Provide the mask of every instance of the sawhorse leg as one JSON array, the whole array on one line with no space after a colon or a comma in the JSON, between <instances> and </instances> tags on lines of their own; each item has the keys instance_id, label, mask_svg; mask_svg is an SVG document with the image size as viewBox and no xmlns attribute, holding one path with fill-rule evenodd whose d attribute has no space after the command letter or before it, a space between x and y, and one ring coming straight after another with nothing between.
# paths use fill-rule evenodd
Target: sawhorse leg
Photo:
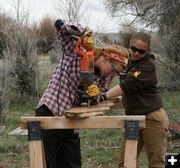
<instances>
[{"instance_id":1,"label":"sawhorse leg","mask_svg":"<svg viewBox=\"0 0 180 168\"><path fill-rule=\"evenodd\" d=\"M125 146L125 153L124 164L124 168L136 168L137 156L137 152L138 136L138 127L139 121L125 121L125 134L126 132L125 139L126 137Z\"/></svg>"},{"instance_id":2,"label":"sawhorse leg","mask_svg":"<svg viewBox=\"0 0 180 168\"><path fill-rule=\"evenodd\" d=\"M44 150L43 143L41 139L41 134L40 121L29 121L28 123L27 121L28 129L28 137L29 143L30 159L30 168L46 168L45 155Z\"/></svg>"}]
</instances>

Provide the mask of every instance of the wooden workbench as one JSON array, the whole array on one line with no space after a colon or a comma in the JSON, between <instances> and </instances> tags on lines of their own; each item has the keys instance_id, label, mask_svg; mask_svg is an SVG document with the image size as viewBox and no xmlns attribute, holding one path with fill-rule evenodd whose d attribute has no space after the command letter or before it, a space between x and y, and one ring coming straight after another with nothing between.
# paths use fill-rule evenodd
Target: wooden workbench
<instances>
[{"instance_id":1,"label":"wooden workbench","mask_svg":"<svg viewBox=\"0 0 180 168\"><path fill-rule=\"evenodd\" d=\"M21 129L28 129L29 142L30 158L30 168L45 168L46 166L44 154L43 142L41 140L39 130L42 129L88 129L121 128L125 128L125 129L131 132L126 140L125 149L125 154L124 167L129 168L135 168L137 159L136 157L137 151L137 132L138 128L145 128L145 116L98 116L103 114L104 111L112 109L118 109L123 108L122 101L121 97L109 101L105 101L94 106L88 107L85 105L74 107L67 112L66 113L66 117L21 117ZM127 123L130 123L131 128L125 127ZM135 135L136 139L131 139L131 135ZM134 123L136 123L136 129L134 129ZM31 138L31 134L33 134L33 138ZM36 137L37 134L37 139Z\"/></svg>"}]
</instances>

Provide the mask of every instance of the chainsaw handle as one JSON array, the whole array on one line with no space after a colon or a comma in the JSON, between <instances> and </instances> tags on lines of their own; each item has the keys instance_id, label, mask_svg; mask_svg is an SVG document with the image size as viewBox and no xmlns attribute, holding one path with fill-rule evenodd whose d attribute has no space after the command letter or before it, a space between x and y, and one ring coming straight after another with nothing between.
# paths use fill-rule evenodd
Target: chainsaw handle
<instances>
[{"instance_id":1,"label":"chainsaw handle","mask_svg":"<svg viewBox=\"0 0 180 168\"><path fill-rule=\"evenodd\" d=\"M80 37L76 43L76 50L77 54L83 56L85 53L86 52L80 49L80 48L82 44L82 41Z\"/></svg>"}]
</instances>

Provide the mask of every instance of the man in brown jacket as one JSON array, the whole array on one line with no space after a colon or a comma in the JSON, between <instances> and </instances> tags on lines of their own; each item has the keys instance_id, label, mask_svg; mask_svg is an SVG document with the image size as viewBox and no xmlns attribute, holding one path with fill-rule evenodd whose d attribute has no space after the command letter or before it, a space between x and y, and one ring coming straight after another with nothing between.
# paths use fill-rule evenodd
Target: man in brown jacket
<instances>
[{"instance_id":1,"label":"man in brown jacket","mask_svg":"<svg viewBox=\"0 0 180 168\"><path fill-rule=\"evenodd\" d=\"M137 160L138 158L137 167L141 166L140 165L139 160L140 151L141 153L143 146L145 146L149 163L149 168L165 168L165 162L166 140L168 132L168 118L163 108L163 105L161 97L157 90L157 81L155 61L154 55L149 53L150 43L150 36L146 33L140 32L135 34L130 43L130 48L131 60L126 71L126 75L121 77L120 84L116 86L110 90L104 95L102 95L102 99L110 99L117 96L122 95L123 97L123 102L125 107L125 111L126 115L146 115L146 127L139 130L139 134L137 154ZM124 154L125 140L124 140L121 147L120 161L119 166L121 168L124 166Z\"/></svg>"}]
</instances>

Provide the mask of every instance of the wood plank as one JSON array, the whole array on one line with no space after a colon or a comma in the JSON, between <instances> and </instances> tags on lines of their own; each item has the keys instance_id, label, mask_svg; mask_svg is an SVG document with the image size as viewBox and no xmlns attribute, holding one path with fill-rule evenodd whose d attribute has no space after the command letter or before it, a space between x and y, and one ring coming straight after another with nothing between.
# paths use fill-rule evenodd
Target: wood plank
<instances>
[{"instance_id":1,"label":"wood plank","mask_svg":"<svg viewBox=\"0 0 180 168\"><path fill-rule=\"evenodd\" d=\"M25 129L21 129L21 127L19 127L15 129L8 134L9 135L28 135L28 131Z\"/></svg>"},{"instance_id":2,"label":"wood plank","mask_svg":"<svg viewBox=\"0 0 180 168\"><path fill-rule=\"evenodd\" d=\"M98 106L100 104L104 104L113 103L122 102L122 96L117 96L119 97L112 98L112 99L101 102L98 103ZM87 106L87 103L82 103L81 106ZM110 104L110 106L111 106L111 105Z\"/></svg>"},{"instance_id":3,"label":"wood plank","mask_svg":"<svg viewBox=\"0 0 180 168\"><path fill-rule=\"evenodd\" d=\"M41 142L42 150L42 154L43 164L43 168L46 168L46 163L45 152L44 148L43 141L41 141L42 143Z\"/></svg>"},{"instance_id":4,"label":"wood plank","mask_svg":"<svg viewBox=\"0 0 180 168\"><path fill-rule=\"evenodd\" d=\"M22 135L28 135L28 131L29 130L25 129L19 134Z\"/></svg>"},{"instance_id":5,"label":"wood plank","mask_svg":"<svg viewBox=\"0 0 180 168\"><path fill-rule=\"evenodd\" d=\"M66 113L85 113L92 112L103 111L110 110L110 107L106 106L103 106L98 104L98 105L87 107L89 106L80 106L74 107L67 111Z\"/></svg>"},{"instance_id":6,"label":"wood plank","mask_svg":"<svg viewBox=\"0 0 180 168\"><path fill-rule=\"evenodd\" d=\"M145 128L145 116L92 116L94 117L83 118L79 119L63 117L21 117L21 128L26 130L27 126L26 122L29 121L40 121L41 123L41 128L46 129L81 129L100 128L124 128L124 121L127 120L140 120L139 127Z\"/></svg>"},{"instance_id":7,"label":"wood plank","mask_svg":"<svg viewBox=\"0 0 180 168\"><path fill-rule=\"evenodd\" d=\"M30 168L46 168L44 160L44 152L42 142L41 140L36 140L38 141L29 141L29 145L30 159Z\"/></svg>"},{"instance_id":8,"label":"wood plank","mask_svg":"<svg viewBox=\"0 0 180 168\"><path fill-rule=\"evenodd\" d=\"M108 101L99 102L98 105L95 106L104 107L110 107L114 105L114 102L112 101L106 100Z\"/></svg>"},{"instance_id":9,"label":"wood plank","mask_svg":"<svg viewBox=\"0 0 180 168\"><path fill-rule=\"evenodd\" d=\"M80 118L84 118L94 116L101 116L105 113L101 112L93 112L91 113L83 113L79 115Z\"/></svg>"},{"instance_id":10,"label":"wood plank","mask_svg":"<svg viewBox=\"0 0 180 168\"><path fill-rule=\"evenodd\" d=\"M138 141L136 140L126 140L125 145L125 153L124 164L124 168L136 168L137 154L137 147Z\"/></svg>"},{"instance_id":11,"label":"wood plank","mask_svg":"<svg viewBox=\"0 0 180 168\"><path fill-rule=\"evenodd\" d=\"M25 130L20 128L22 127L17 127L17 128L10 132L8 135L18 135L20 134Z\"/></svg>"},{"instance_id":12,"label":"wood plank","mask_svg":"<svg viewBox=\"0 0 180 168\"><path fill-rule=\"evenodd\" d=\"M65 116L77 116L75 115L71 115L72 113L75 114L87 113L96 112L100 112L108 110L110 110L111 107L114 107L111 109L123 108L121 100L123 99L120 97L116 97L116 98L109 100L101 102L100 101L97 105L93 105L89 107L88 107L86 103L84 103L79 106L78 106L72 108L66 112L67 115Z\"/></svg>"},{"instance_id":13,"label":"wood plank","mask_svg":"<svg viewBox=\"0 0 180 168\"><path fill-rule=\"evenodd\" d=\"M77 118L85 118L93 116L99 116L105 114L102 112L91 112L87 113L79 113L81 114L73 113L65 113L66 117Z\"/></svg>"}]
</instances>

